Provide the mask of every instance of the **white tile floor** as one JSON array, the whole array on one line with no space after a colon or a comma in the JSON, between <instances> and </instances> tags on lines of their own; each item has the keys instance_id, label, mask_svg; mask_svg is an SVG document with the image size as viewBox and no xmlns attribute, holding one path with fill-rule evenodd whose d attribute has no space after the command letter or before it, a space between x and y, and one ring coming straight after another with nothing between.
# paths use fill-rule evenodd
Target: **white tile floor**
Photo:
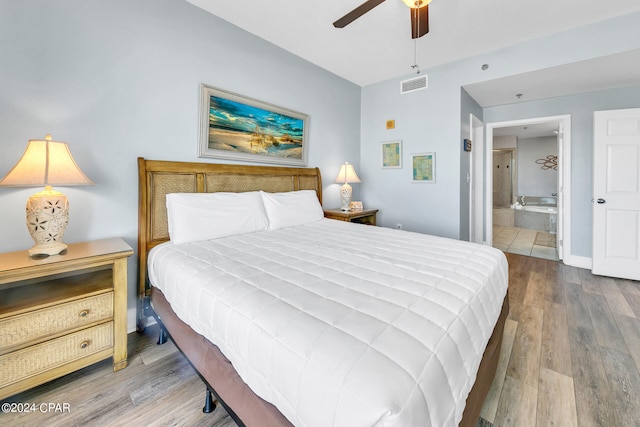
<instances>
[{"instance_id":1,"label":"white tile floor","mask_svg":"<svg viewBox=\"0 0 640 427\"><path fill-rule=\"evenodd\" d=\"M493 230L493 247L494 247L506 252L553 260L558 260L557 249L551 247L536 245L534 244L538 230L513 227L498 226L494 225Z\"/></svg>"}]
</instances>

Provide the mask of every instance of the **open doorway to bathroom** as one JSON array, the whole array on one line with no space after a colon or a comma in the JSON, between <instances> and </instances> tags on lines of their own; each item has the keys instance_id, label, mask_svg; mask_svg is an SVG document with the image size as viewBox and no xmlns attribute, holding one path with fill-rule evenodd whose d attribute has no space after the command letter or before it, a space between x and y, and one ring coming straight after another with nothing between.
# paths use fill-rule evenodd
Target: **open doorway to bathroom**
<instances>
[{"instance_id":1,"label":"open doorway to bathroom","mask_svg":"<svg viewBox=\"0 0 640 427\"><path fill-rule=\"evenodd\" d=\"M486 198L487 204L487 235L491 237L491 245L507 252L555 260L562 259L564 238L563 219L565 189L563 171L569 166L563 164L563 153L566 143L566 129L569 117L561 117L498 123L487 125L487 178Z\"/></svg>"}]
</instances>

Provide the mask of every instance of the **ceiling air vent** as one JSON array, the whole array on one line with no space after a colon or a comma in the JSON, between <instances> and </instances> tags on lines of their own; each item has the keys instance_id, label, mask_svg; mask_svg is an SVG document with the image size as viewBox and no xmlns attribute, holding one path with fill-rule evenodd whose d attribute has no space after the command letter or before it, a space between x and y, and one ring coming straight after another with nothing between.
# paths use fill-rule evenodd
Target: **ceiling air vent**
<instances>
[{"instance_id":1,"label":"ceiling air vent","mask_svg":"<svg viewBox=\"0 0 640 427\"><path fill-rule=\"evenodd\" d=\"M401 94L405 94L407 93L425 89L428 87L428 81L427 74L419 77L402 81L401 82Z\"/></svg>"}]
</instances>

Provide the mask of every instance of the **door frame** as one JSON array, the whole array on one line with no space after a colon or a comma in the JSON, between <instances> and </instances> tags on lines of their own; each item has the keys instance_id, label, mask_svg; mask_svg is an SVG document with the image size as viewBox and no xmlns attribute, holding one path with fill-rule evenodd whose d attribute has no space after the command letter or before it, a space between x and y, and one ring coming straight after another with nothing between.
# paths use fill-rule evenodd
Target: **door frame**
<instances>
[{"instance_id":1,"label":"door frame","mask_svg":"<svg viewBox=\"0 0 640 427\"><path fill-rule=\"evenodd\" d=\"M493 239L493 197L492 193L493 173L493 161L491 153L493 152L493 137L494 129L503 127L522 126L552 122L558 122L562 133L558 139L558 166L559 170L558 181L558 233L557 237L559 258L566 263L571 257L571 134L571 114L563 115L542 117L507 121L490 123L486 124L485 154L484 199L485 210L484 215L484 231L486 244L491 246Z\"/></svg>"},{"instance_id":2,"label":"door frame","mask_svg":"<svg viewBox=\"0 0 640 427\"><path fill-rule=\"evenodd\" d=\"M472 142L472 146L470 159L469 184L469 241L477 243L482 243L486 242L484 235L484 188L484 152L484 123L471 112L469 116L470 133L469 137Z\"/></svg>"}]
</instances>

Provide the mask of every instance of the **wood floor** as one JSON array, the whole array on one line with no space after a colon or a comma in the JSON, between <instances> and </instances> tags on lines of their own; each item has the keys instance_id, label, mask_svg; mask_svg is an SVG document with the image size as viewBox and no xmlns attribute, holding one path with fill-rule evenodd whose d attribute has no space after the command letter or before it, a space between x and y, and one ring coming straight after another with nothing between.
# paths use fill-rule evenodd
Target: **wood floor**
<instances>
[{"instance_id":1,"label":"wood floor","mask_svg":"<svg viewBox=\"0 0 640 427\"><path fill-rule=\"evenodd\" d=\"M640 426L640 282L594 276L588 271L565 266L557 262L507 253L510 266L510 314L507 322L498 372L482 413L483 418L497 426ZM68 403L69 412L0 413L0 425L23 426L201 426L230 427L235 425L220 406L211 414L202 414L205 387L190 366L171 343L156 347L157 327L150 327L141 335L134 333L129 336L129 367L113 373L110 361L102 362L1 402Z\"/></svg>"},{"instance_id":2,"label":"wood floor","mask_svg":"<svg viewBox=\"0 0 640 427\"><path fill-rule=\"evenodd\" d=\"M510 312L505 331L500 362L495 380L482 412L482 417L498 426L640 426L640 282L596 276L585 270L566 266L558 262L507 253L510 267Z\"/></svg>"}]
</instances>

